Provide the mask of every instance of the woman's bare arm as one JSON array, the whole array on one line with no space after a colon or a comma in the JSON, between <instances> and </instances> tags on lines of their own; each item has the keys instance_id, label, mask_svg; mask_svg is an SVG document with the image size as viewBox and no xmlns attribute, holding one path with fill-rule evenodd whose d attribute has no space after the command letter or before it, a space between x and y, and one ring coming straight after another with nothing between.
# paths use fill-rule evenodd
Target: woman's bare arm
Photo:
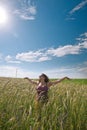
<instances>
[{"instance_id":1,"label":"woman's bare arm","mask_svg":"<svg viewBox=\"0 0 87 130\"><path fill-rule=\"evenodd\" d=\"M34 85L38 85L38 83L32 80L27 77L23 78L26 79L30 82L30 83Z\"/></svg>"},{"instance_id":2,"label":"woman's bare arm","mask_svg":"<svg viewBox=\"0 0 87 130\"><path fill-rule=\"evenodd\" d=\"M65 78L62 78L58 80L51 82L48 84L49 87L53 85L55 85L61 82L66 79L70 80L71 79L67 77L63 77Z\"/></svg>"}]
</instances>

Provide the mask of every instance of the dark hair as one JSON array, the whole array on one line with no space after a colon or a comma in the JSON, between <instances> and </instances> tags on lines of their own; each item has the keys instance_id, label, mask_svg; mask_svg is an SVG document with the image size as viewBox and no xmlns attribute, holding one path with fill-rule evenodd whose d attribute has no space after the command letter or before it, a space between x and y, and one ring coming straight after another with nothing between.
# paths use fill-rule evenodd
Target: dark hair
<instances>
[{"instance_id":1,"label":"dark hair","mask_svg":"<svg viewBox=\"0 0 87 130\"><path fill-rule=\"evenodd\" d=\"M43 73L39 76L41 77L42 75L45 79L46 84L48 81L49 83L49 79L47 75Z\"/></svg>"}]
</instances>

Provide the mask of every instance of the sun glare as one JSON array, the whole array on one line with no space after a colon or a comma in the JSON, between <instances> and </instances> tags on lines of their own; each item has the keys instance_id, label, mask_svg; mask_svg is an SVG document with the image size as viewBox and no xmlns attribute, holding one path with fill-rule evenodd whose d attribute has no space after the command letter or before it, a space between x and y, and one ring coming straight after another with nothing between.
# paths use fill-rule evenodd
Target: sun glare
<instances>
[{"instance_id":1,"label":"sun glare","mask_svg":"<svg viewBox=\"0 0 87 130\"><path fill-rule=\"evenodd\" d=\"M8 20L8 15L6 9L2 7L0 7L0 24L6 24Z\"/></svg>"}]
</instances>

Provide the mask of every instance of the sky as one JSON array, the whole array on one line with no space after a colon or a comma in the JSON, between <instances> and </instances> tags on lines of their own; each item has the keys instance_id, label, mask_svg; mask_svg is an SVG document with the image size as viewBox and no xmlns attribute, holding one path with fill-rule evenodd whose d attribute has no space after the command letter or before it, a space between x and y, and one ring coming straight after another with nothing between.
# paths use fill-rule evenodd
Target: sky
<instances>
[{"instance_id":1,"label":"sky","mask_svg":"<svg viewBox=\"0 0 87 130\"><path fill-rule=\"evenodd\" d=\"M5 13L5 21L0 23L0 76L11 77L21 77L38 78L38 77L41 73L45 73L46 74L51 78L61 78L65 76L67 76L71 78L87 78L87 0L75 0L77 1L71 0L0 0L0 8L4 8L3 9ZM1 10L0 15L1 22L4 15Z\"/></svg>"}]
</instances>

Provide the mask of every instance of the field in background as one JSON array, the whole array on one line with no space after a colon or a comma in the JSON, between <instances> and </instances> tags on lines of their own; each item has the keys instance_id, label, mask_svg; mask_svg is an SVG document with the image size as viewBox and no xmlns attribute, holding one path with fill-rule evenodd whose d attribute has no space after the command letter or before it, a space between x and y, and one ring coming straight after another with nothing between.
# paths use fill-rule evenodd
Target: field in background
<instances>
[{"instance_id":1,"label":"field in background","mask_svg":"<svg viewBox=\"0 0 87 130\"><path fill-rule=\"evenodd\" d=\"M42 108L41 116L41 120L38 121L37 118L38 113L36 101L35 103L35 94L36 96L35 86L32 86L27 80L21 79L1 78L0 79L0 130L86 130L87 128L87 79L75 79L68 81L66 80L59 84L51 87L49 91L49 102L45 105Z\"/></svg>"}]
</instances>

